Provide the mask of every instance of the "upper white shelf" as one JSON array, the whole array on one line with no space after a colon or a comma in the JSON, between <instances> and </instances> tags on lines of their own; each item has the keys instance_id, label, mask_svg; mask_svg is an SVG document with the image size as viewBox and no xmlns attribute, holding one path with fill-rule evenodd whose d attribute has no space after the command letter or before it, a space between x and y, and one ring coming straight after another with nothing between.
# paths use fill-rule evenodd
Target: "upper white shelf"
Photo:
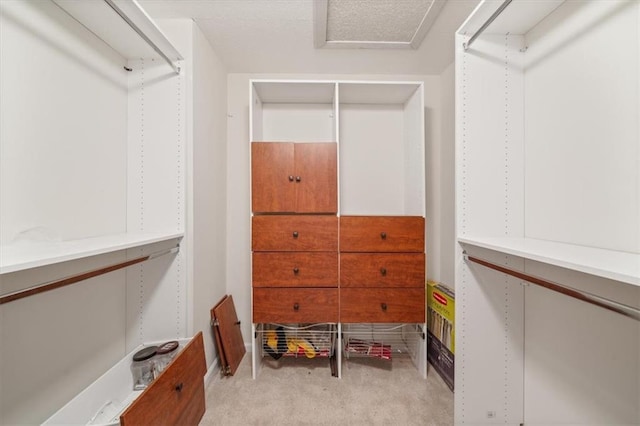
<instances>
[{"instance_id":1,"label":"upper white shelf","mask_svg":"<svg viewBox=\"0 0 640 426\"><path fill-rule=\"evenodd\" d=\"M344 81L339 83L339 98L341 104L405 104L421 86L421 82L396 82L392 81L378 82Z\"/></svg>"},{"instance_id":2,"label":"upper white shelf","mask_svg":"<svg viewBox=\"0 0 640 426\"><path fill-rule=\"evenodd\" d=\"M163 57L177 71L176 61L183 60L182 56L150 17L135 0L92 0L88 1L68 0L53 0L56 4L126 59L133 59Z\"/></svg>"},{"instance_id":3,"label":"upper white shelf","mask_svg":"<svg viewBox=\"0 0 640 426\"><path fill-rule=\"evenodd\" d=\"M488 34L526 34L542 20L561 5L566 0L538 0L534 1L526 0L513 0L504 10L489 26L483 33ZM504 0L484 0L478 5L474 11L458 30L457 33L471 35L477 31L504 2Z\"/></svg>"},{"instance_id":4,"label":"upper white shelf","mask_svg":"<svg viewBox=\"0 0 640 426\"><path fill-rule=\"evenodd\" d=\"M66 241L52 242L30 242L24 241L14 244L0 247L0 274L4 274L94 256L142 246L183 237L183 233L125 233L120 234Z\"/></svg>"},{"instance_id":5,"label":"upper white shelf","mask_svg":"<svg viewBox=\"0 0 640 426\"><path fill-rule=\"evenodd\" d=\"M581 272L600 277L614 280L640 287L640 254L630 253L542 240L523 238L458 238L458 242L492 250L560 267Z\"/></svg>"},{"instance_id":6,"label":"upper white shelf","mask_svg":"<svg viewBox=\"0 0 640 426\"><path fill-rule=\"evenodd\" d=\"M261 102L268 103L304 103L308 104L319 103L333 103L335 95L335 82L323 81L291 80L287 81L277 80L253 80L252 83Z\"/></svg>"}]
</instances>

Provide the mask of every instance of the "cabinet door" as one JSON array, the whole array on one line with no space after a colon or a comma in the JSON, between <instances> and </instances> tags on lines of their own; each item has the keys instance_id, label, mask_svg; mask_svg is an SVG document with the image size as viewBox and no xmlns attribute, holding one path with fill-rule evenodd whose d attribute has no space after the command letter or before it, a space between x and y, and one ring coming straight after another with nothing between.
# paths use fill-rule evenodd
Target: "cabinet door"
<instances>
[{"instance_id":1,"label":"cabinet door","mask_svg":"<svg viewBox=\"0 0 640 426\"><path fill-rule=\"evenodd\" d=\"M300 143L295 145L295 163L296 213L337 213L337 143Z\"/></svg>"},{"instance_id":2,"label":"cabinet door","mask_svg":"<svg viewBox=\"0 0 640 426\"><path fill-rule=\"evenodd\" d=\"M295 212L295 206L294 155L294 143L266 142L253 142L251 146L252 154L252 212Z\"/></svg>"}]
</instances>

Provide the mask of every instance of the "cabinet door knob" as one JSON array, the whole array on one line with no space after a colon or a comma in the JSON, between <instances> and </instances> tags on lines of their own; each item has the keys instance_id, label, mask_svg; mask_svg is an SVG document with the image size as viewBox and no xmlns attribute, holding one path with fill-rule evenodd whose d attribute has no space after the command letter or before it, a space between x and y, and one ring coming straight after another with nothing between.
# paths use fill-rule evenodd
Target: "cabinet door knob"
<instances>
[{"instance_id":1,"label":"cabinet door knob","mask_svg":"<svg viewBox=\"0 0 640 426\"><path fill-rule=\"evenodd\" d=\"M386 276L387 272L386 268L382 267L381 269L380 267L380 272L382 276Z\"/></svg>"},{"instance_id":2,"label":"cabinet door knob","mask_svg":"<svg viewBox=\"0 0 640 426\"><path fill-rule=\"evenodd\" d=\"M294 267L293 269L293 273L296 274L300 273L299 272L299 268L298 267Z\"/></svg>"},{"instance_id":3,"label":"cabinet door knob","mask_svg":"<svg viewBox=\"0 0 640 426\"><path fill-rule=\"evenodd\" d=\"M298 234L299 235L297 231L294 231L292 235L294 239L295 238L298 238Z\"/></svg>"},{"instance_id":4,"label":"cabinet door knob","mask_svg":"<svg viewBox=\"0 0 640 426\"><path fill-rule=\"evenodd\" d=\"M181 383L183 382L179 383L175 386L175 390L178 392L181 392L183 388L183 383Z\"/></svg>"},{"instance_id":5,"label":"cabinet door knob","mask_svg":"<svg viewBox=\"0 0 640 426\"><path fill-rule=\"evenodd\" d=\"M296 176L295 179L295 181L299 183L301 181L301 177L300 176Z\"/></svg>"},{"instance_id":6,"label":"cabinet door knob","mask_svg":"<svg viewBox=\"0 0 640 426\"><path fill-rule=\"evenodd\" d=\"M289 181L292 182L294 181L294 177L291 175L289 175L288 178Z\"/></svg>"},{"instance_id":7,"label":"cabinet door knob","mask_svg":"<svg viewBox=\"0 0 640 426\"><path fill-rule=\"evenodd\" d=\"M388 310L387 309L387 304L385 303L381 303L381 309L384 311Z\"/></svg>"},{"instance_id":8,"label":"cabinet door knob","mask_svg":"<svg viewBox=\"0 0 640 426\"><path fill-rule=\"evenodd\" d=\"M299 305L296 301L296 303L294 303L293 307L294 311L298 311L299 309Z\"/></svg>"},{"instance_id":9,"label":"cabinet door knob","mask_svg":"<svg viewBox=\"0 0 640 426\"><path fill-rule=\"evenodd\" d=\"M386 232L381 232L380 237L382 238L380 239L386 240L387 236Z\"/></svg>"}]
</instances>

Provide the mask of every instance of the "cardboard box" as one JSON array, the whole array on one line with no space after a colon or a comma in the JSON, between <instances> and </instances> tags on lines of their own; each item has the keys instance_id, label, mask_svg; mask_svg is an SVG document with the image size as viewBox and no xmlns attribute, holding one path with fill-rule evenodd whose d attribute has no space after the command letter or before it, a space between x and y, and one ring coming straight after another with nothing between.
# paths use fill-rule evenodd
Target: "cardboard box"
<instances>
[{"instance_id":1,"label":"cardboard box","mask_svg":"<svg viewBox=\"0 0 640 426\"><path fill-rule=\"evenodd\" d=\"M450 388L454 391L454 363L455 341L454 317L455 313L455 299L454 292L444 285L431 281L427 282L427 354L428 360Z\"/></svg>"}]
</instances>

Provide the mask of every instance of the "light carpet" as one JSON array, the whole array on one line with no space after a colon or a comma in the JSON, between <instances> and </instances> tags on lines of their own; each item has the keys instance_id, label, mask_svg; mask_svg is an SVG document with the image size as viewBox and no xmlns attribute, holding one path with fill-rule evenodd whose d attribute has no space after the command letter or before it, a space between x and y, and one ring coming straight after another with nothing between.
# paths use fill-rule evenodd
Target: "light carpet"
<instances>
[{"instance_id":1,"label":"light carpet","mask_svg":"<svg viewBox=\"0 0 640 426\"><path fill-rule=\"evenodd\" d=\"M428 365L428 379L421 379L409 357L396 357L391 361L368 358L352 358L347 361L343 360L342 379L331 377L328 359L302 359L284 358L277 361L264 358L256 381L251 378L251 355L247 352L234 376L214 379L205 392L207 409L200 425L281 425L285 424L308 425L413 425L449 426L453 424L453 394L432 367Z\"/></svg>"}]
</instances>

